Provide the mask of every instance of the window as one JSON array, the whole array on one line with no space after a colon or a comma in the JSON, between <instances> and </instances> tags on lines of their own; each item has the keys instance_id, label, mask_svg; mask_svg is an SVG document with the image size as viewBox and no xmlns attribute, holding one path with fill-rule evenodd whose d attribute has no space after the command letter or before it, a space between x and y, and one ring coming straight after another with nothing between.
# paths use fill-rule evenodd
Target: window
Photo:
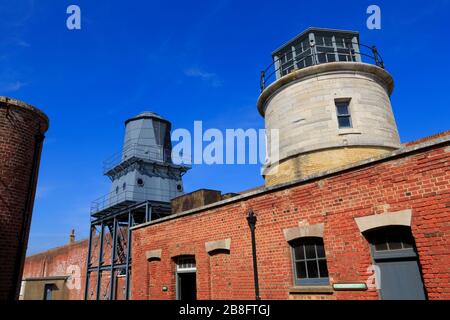
<instances>
[{"instance_id":1,"label":"window","mask_svg":"<svg viewBox=\"0 0 450 320\"><path fill-rule=\"evenodd\" d=\"M337 114L339 130L340 129L352 128L352 123L349 104L350 106L350 100L347 100L343 101L335 101Z\"/></svg>"},{"instance_id":2,"label":"window","mask_svg":"<svg viewBox=\"0 0 450 320\"><path fill-rule=\"evenodd\" d=\"M327 266L323 240L320 238L301 238L303 239L296 240L291 243L293 260L294 265L295 285L325 285L329 283Z\"/></svg>"},{"instance_id":3,"label":"window","mask_svg":"<svg viewBox=\"0 0 450 320\"><path fill-rule=\"evenodd\" d=\"M196 271L196 265L194 256L180 256L176 261L176 292L177 300L182 300L191 301L197 299Z\"/></svg>"},{"instance_id":4,"label":"window","mask_svg":"<svg viewBox=\"0 0 450 320\"><path fill-rule=\"evenodd\" d=\"M397 252L398 253L411 251L415 251L414 240L411 233L409 229L404 227L391 227L389 228L384 228L373 231L368 233L368 237L373 247L374 254L378 256L381 255L386 255L389 253Z\"/></svg>"}]
</instances>

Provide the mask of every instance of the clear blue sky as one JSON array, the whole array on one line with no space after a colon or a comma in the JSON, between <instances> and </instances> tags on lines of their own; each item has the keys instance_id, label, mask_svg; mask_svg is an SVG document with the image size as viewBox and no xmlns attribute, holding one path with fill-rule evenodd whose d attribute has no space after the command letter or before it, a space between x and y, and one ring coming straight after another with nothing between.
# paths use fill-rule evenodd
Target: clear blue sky
<instances>
[{"instance_id":1,"label":"clear blue sky","mask_svg":"<svg viewBox=\"0 0 450 320\"><path fill-rule=\"evenodd\" d=\"M203 120L204 127L227 128L263 128L263 120L256 111L255 103L259 93L259 71L270 62L272 50L309 26L359 30L362 43L377 44L396 83L392 101L402 141L408 141L450 129L449 84L450 65L449 61L450 43L449 38L450 2L445 0L421 1L246 1L216 0L212 1L62 0L0 0L0 94L17 98L36 105L48 114L52 122L44 147L28 253L32 253L66 243L71 229L75 227L78 238L87 237L90 201L108 192L109 180L101 172L102 161L121 148L125 119L145 110L155 111L172 121L174 128L193 128L193 120ZM189 191L202 187L218 189L228 192L251 188L262 184L258 166L196 166L184 177L185 189ZM69 31L66 27L66 7L71 4L80 5L82 12L82 31ZM382 10L382 31L371 31L366 28L366 8L371 4L378 4Z\"/></svg>"}]
</instances>

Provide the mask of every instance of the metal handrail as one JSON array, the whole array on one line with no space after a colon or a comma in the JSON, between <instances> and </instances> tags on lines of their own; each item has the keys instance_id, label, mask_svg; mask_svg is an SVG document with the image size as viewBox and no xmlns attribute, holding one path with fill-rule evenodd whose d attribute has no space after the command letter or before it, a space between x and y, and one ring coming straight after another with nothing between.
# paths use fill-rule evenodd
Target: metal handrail
<instances>
[{"instance_id":1,"label":"metal handrail","mask_svg":"<svg viewBox=\"0 0 450 320\"><path fill-rule=\"evenodd\" d=\"M114 190L98 198L91 202L90 211L91 215L111 207L122 203L128 201L135 201L136 198L141 198L143 201L148 200L152 200L150 196L159 195L165 195L169 198L170 194L175 190L171 190L159 187L154 187L131 185L126 185L124 189L121 185L118 190L119 191Z\"/></svg>"},{"instance_id":2,"label":"metal handrail","mask_svg":"<svg viewBox=\"0 0 450 320\"><path fill-rule=\"evenodd\" d=\"M133 144L126 144L122 151L116 153L109 157L107 160L103 161L103 173L106 173L121 163L133 157L146 160L148 160L163 163L187 164L191 163L190 157L184 156L175 156L171 154L162 146L149 146L135 143Z\"/></svg>"},{"instance_id":3,"label":"metal handrail","mask_svg":"<svg viewBox=\"0 0 450 320\"><path fill-rule=\"evenodd\" d=\"M350 41L345 42L347 47L338 47L336 41L332 41L333 46L319 45L311 42L309 50L312 52L305 56L296 55L295 57L292 52L287 52L273 61L269 66L260 73L260 84L261 92L269 85L276 80L276 74L284 69L283 65L290 64L294 69L292 70L297 70L305 68L310 66L303 66L299 67L299 64L310 58L313 66L314 65L329 63L331 62L320 62L318 58L321 54L330 55L343 55L347 57L353 62L355 56L360 56L372 60L374 64L384 69L384 62L376 47ZM289 55L293 55L293 57L282 64L281 61ZM317 47L328 49L333 49L333 51L318 51ZM359 52L349 45L354 45L352 44L359 46ZM361 48L368 49L371 51L362 51ZM345 50L347 48L348 52L338 51L336 50ZM279 63L279 67L275 68L277 63ZM339 62L338 60L333 62Z\"/></svg>"}]
</instances>

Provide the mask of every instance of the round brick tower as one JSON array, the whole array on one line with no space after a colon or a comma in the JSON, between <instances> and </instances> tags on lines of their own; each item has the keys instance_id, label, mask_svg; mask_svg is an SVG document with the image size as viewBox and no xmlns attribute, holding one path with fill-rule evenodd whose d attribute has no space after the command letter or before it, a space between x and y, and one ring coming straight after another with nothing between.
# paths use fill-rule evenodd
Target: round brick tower
<instances>
[{"instance_id":1,"label":"round brick tower","mask_svg":"<svg viewBox=\"0 0 450 320\"><path fill-rule=\"evenodd\" d=\"M23 102L5 97L0 97L0 259L2 266L2 272L0 272L0 300L13 300L18 298L23 267L27 245L35 194L41 151L45 133L49 125L49 121L46 115L36 108Z\"/></svg>"},{"instance_id":2,"label":"round brick tower","mask_svg":"<svg viewBox=\"0 0 450 320\"><path fill-rule=\"evenodd\" d=\"M310 28L273 53L272 73L262 73L262 92L258 100L258 110L265 119L265 124L268 135L269 162L264 169L266 185L270 186L314 175L348 165L398 149L401 145L391 105L390 98L394 84L392 77L384 69L384 65L375 47L365 47L359 43L359 36L358 32ZM273 129L279 130L276 145L272 140L269 132ZM267 85L271 74L275 78L272 84ZM368 49L366 54L361 48Z\"/></svg>"}]
</instances>

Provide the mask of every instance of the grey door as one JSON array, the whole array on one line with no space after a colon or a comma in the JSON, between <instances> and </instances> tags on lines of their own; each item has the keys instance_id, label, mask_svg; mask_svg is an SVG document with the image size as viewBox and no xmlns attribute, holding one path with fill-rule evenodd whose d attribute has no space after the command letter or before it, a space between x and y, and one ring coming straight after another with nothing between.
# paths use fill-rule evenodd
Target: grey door
<instances>
[{"instance_id":1,"label":"grey door","mask_svg":"<svg viewBox=\"0 0 450 320\"><path fill-rule=\"evenodd\" d=\"M380 297L384 300L426 300L426 295L421 274L418 257L413 237L410 228L406 227L388 227L373 231L368 234L368 238L371 244L373 258L376 265L379 269L380 291Z\"/></svg>"},{"instance_id":2,"label":"grey door","mask_svg":"<svg viewBox=\"0 0 450 320\"><path fill-rule=\"evenodd\" d=\"M416 260L405 261L381 261L376 263L380 269L381 278L380 294L383 300L425 300L425 294L423 289L423 285L418 264Z\"/></svg>"}]
</instances>

